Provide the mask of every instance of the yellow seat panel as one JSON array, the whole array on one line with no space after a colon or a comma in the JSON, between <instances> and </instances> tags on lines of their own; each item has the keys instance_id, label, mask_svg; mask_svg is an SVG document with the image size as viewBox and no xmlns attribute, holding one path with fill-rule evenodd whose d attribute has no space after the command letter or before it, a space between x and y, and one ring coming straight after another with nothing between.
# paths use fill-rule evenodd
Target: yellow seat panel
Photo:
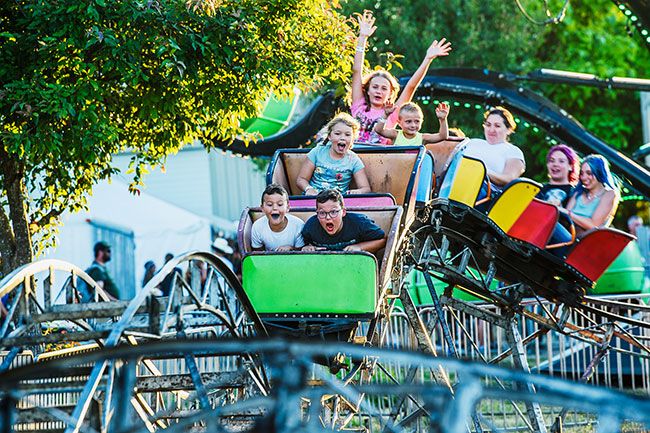
<instances>
[{"instance_id":1,"label":"yellow seat panel","mask_svg":"<svg viewBox=\"0 0 650 433\"><path fill-rule=\"evenodd\" d=\"M448 198L451 200L465 204L470 207L474 207L476 201L486 175L486 170L482 161L473 158L463 157L460 161L455 173Z\"/></svg>"},{"instance_id":2,"label":"yellow seat panel","mask_svg":"<svg viewBox=\"0 0 650 433\"><path fill-rule=\"evenodd\" d=\"M518 179L507 187L494 203L487 216L494 221L503 231L507 233L538 193L541 190L539 185L527 179Z\"/></svg>"}]
</instances>

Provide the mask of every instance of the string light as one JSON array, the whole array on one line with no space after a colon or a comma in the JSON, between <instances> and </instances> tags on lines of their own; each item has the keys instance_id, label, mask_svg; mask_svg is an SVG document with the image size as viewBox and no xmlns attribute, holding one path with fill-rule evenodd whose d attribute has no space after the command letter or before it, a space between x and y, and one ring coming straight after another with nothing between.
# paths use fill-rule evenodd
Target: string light
<instances>
[{"instance_id":1,"label":"string light","mask_svg":"<svg viewBox=\"0 0 650 433\"><path fill-rule=\"evenodd\" d=\"M626 6L627 1L613 0L616 5L617 5L619 10L628 18L629 22L635 26L639 32L646 43L650 45L650 33L648 29L644 27L643 23L630 7Z\"/></svg>"}]
</instances>

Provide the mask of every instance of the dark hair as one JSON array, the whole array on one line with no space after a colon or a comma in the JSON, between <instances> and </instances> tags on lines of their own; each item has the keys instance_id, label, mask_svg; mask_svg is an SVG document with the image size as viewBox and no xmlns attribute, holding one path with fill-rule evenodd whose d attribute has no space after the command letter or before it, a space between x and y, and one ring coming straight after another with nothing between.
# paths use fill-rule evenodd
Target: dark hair
<instances>
[{"instance_id":1,"label":"dark hair","mask_svg":"<svg viewBox=\"0 0 650 433\"><path fill-rule=\"evenodd\" d=\"M100 251L110 251L111 247L110 246L107 242L103 241L100 241L96 243L95 244L93 248L94 254L96 257Z\"/></svg>"},{"instance_id":2,"label":"dark hair","mask_svg":"<svg viewBox=\"0 0 650 433\"><path fill-rule=\"evenodd\" d=\"M261 201L263 204L264 200L264 196L266 195L270 195L277 194L281 195L287 199L289 198L287 190L282 186L276 183L272 183L268 185L267 185L261 197Z\"/></svg>"},{"instance_id":3,"label":"dark hair","mask_svg":"<svg viewBox=\"0 0 650 433\"><path fill-rule=\"evenodd\" d=\"M515 131L517 126L513 116L511 112L504 107L498 106L487 110L484 114L484 121L491 115L499 115L503 120L505 125L511 132Z\"/></svg>"},{"instance_id":4,"label":"dark hair","mask_svg":"<svg viewBox=\"0 0 650 433\"><path fill-rule=\"evenodd\" d=\"M174 258L174 255L171 253L167 253L165 256L165 263L166 263Z\"/></svg>"},{"instance_id":5,"label":"dark hair","mask_svg":"<svg viewBox=\"0 0 650 433\"><path fill-rule=\"evenodd\" d=\"M338 202L344 209L344 203L342 194L338 190L332 189L327 189L318 193L316 200L317 203L324 203L328 201L333 201Z\"/></svg>"},{"instance_id":6,"label":"dark hair","mask_svg":"<svg viewBox=\"0 0 650 433\"><path fill-rule=\"evenodd\" d=\"M579 158L577 154L574 149L564 144L560 144L551 147L548 152L546 158L547 164L550 159L551 154L558 151L565 155L570 166L569 176L568 180L571 185L575 185L578 181L579 177L580 163Z\"/></svg>"}]
</instances>

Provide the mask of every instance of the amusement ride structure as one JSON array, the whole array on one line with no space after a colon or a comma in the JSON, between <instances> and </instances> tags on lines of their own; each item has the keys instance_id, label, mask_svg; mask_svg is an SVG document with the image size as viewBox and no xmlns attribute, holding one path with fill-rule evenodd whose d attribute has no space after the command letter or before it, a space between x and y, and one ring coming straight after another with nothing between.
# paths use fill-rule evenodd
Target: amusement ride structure
<instances>
[{"instance_id":1,"label":"amusement ride structure","mask_svg":"<svg viewBox=\"0 0 650 433\"><path fill-rule=\"evenodd\" d=\"M355 147L366 168L373 193L343 197L347 209L370 216L387 234L386 248L375 255L364 252L254 252L250 246L251 224L263 215L259 208L247 208L242 215L237 238L243 255L242 284L221 258L205 252L189 252L171 259L131 301L112 301L80 267L54 260L34 262L13 271L0 282L0 296L9 295L8 313L0 322L0 432L23 431L110 432L197 431L316 432L338 430L377 432L445 431L561 431L565 428L598 425L598 431L644 431L650 429L650 312L642 279L631 287L599 288L596 282L634 237L612 228L598 228L572 241L565 259L552 254L549 239L559 217L557 207L535 199L541 185L525 178L511 182L498 197L483 204L478 198L486 173L482 162L462 155L462 142L448 153L449 168L438 176L422 175L423 163L441 158L422 147ZM426 77L418 96L450 97L487 105L504 105L576 149L603 154L635 194L650 198L650 175L645 168L608 146L551 102L519 86L520 77L480 70L439 70ZM327 93L294 125L251 146L235 142L230 150L251 155L273 155L266 181L282 184L290 193L292 214L305 220L315 213L314 197L302 196L294 182L308 149L300 149L332 115L337 102ZM157 296L156 289L167 276L172 282L168 296ZM94 288L95 302L81 303L81 288ZM597 387L576 383L590 381L609 386ZM636 395L615 389L634 387Z\"/></svg>"}]
</instances>

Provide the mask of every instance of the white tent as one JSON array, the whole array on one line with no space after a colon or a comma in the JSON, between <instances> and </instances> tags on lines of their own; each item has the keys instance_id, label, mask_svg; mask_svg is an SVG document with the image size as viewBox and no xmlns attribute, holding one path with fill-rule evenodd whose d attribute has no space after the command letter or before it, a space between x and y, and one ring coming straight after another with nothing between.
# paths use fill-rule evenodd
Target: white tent
<instances>
[{"instance_id":1,"label":"white tent","mask_svg":"<svg viewBox=\"0 0 650 433\"><path fill-rule=\"evenodd\" d=\"M98 240L93 232L96 226L107 226L127 234L132 232L133 236L134 251L119 251L113 246L113 263L120 260L120 252L124 256L133 256L135 268L133 284L136 290L140 287L144 271L144 263L149 260L153 260L159 269L163 266L164 256L167 252L175 254L191 250L210 250L212 232L209 220L147 194L133 195L129 192L126 183L114 180L112 183L104 182L96 186L89 201L89 211L64 215L64 224L60 231L57 248L48 255L49 258L57 258L71 262L83 268L89 266L92 260L92 250L94 242ZM122 291L133 295L134 291L127 289ZM109 270L116 265L109 262Z\"/></svg>"}]
</instances>

